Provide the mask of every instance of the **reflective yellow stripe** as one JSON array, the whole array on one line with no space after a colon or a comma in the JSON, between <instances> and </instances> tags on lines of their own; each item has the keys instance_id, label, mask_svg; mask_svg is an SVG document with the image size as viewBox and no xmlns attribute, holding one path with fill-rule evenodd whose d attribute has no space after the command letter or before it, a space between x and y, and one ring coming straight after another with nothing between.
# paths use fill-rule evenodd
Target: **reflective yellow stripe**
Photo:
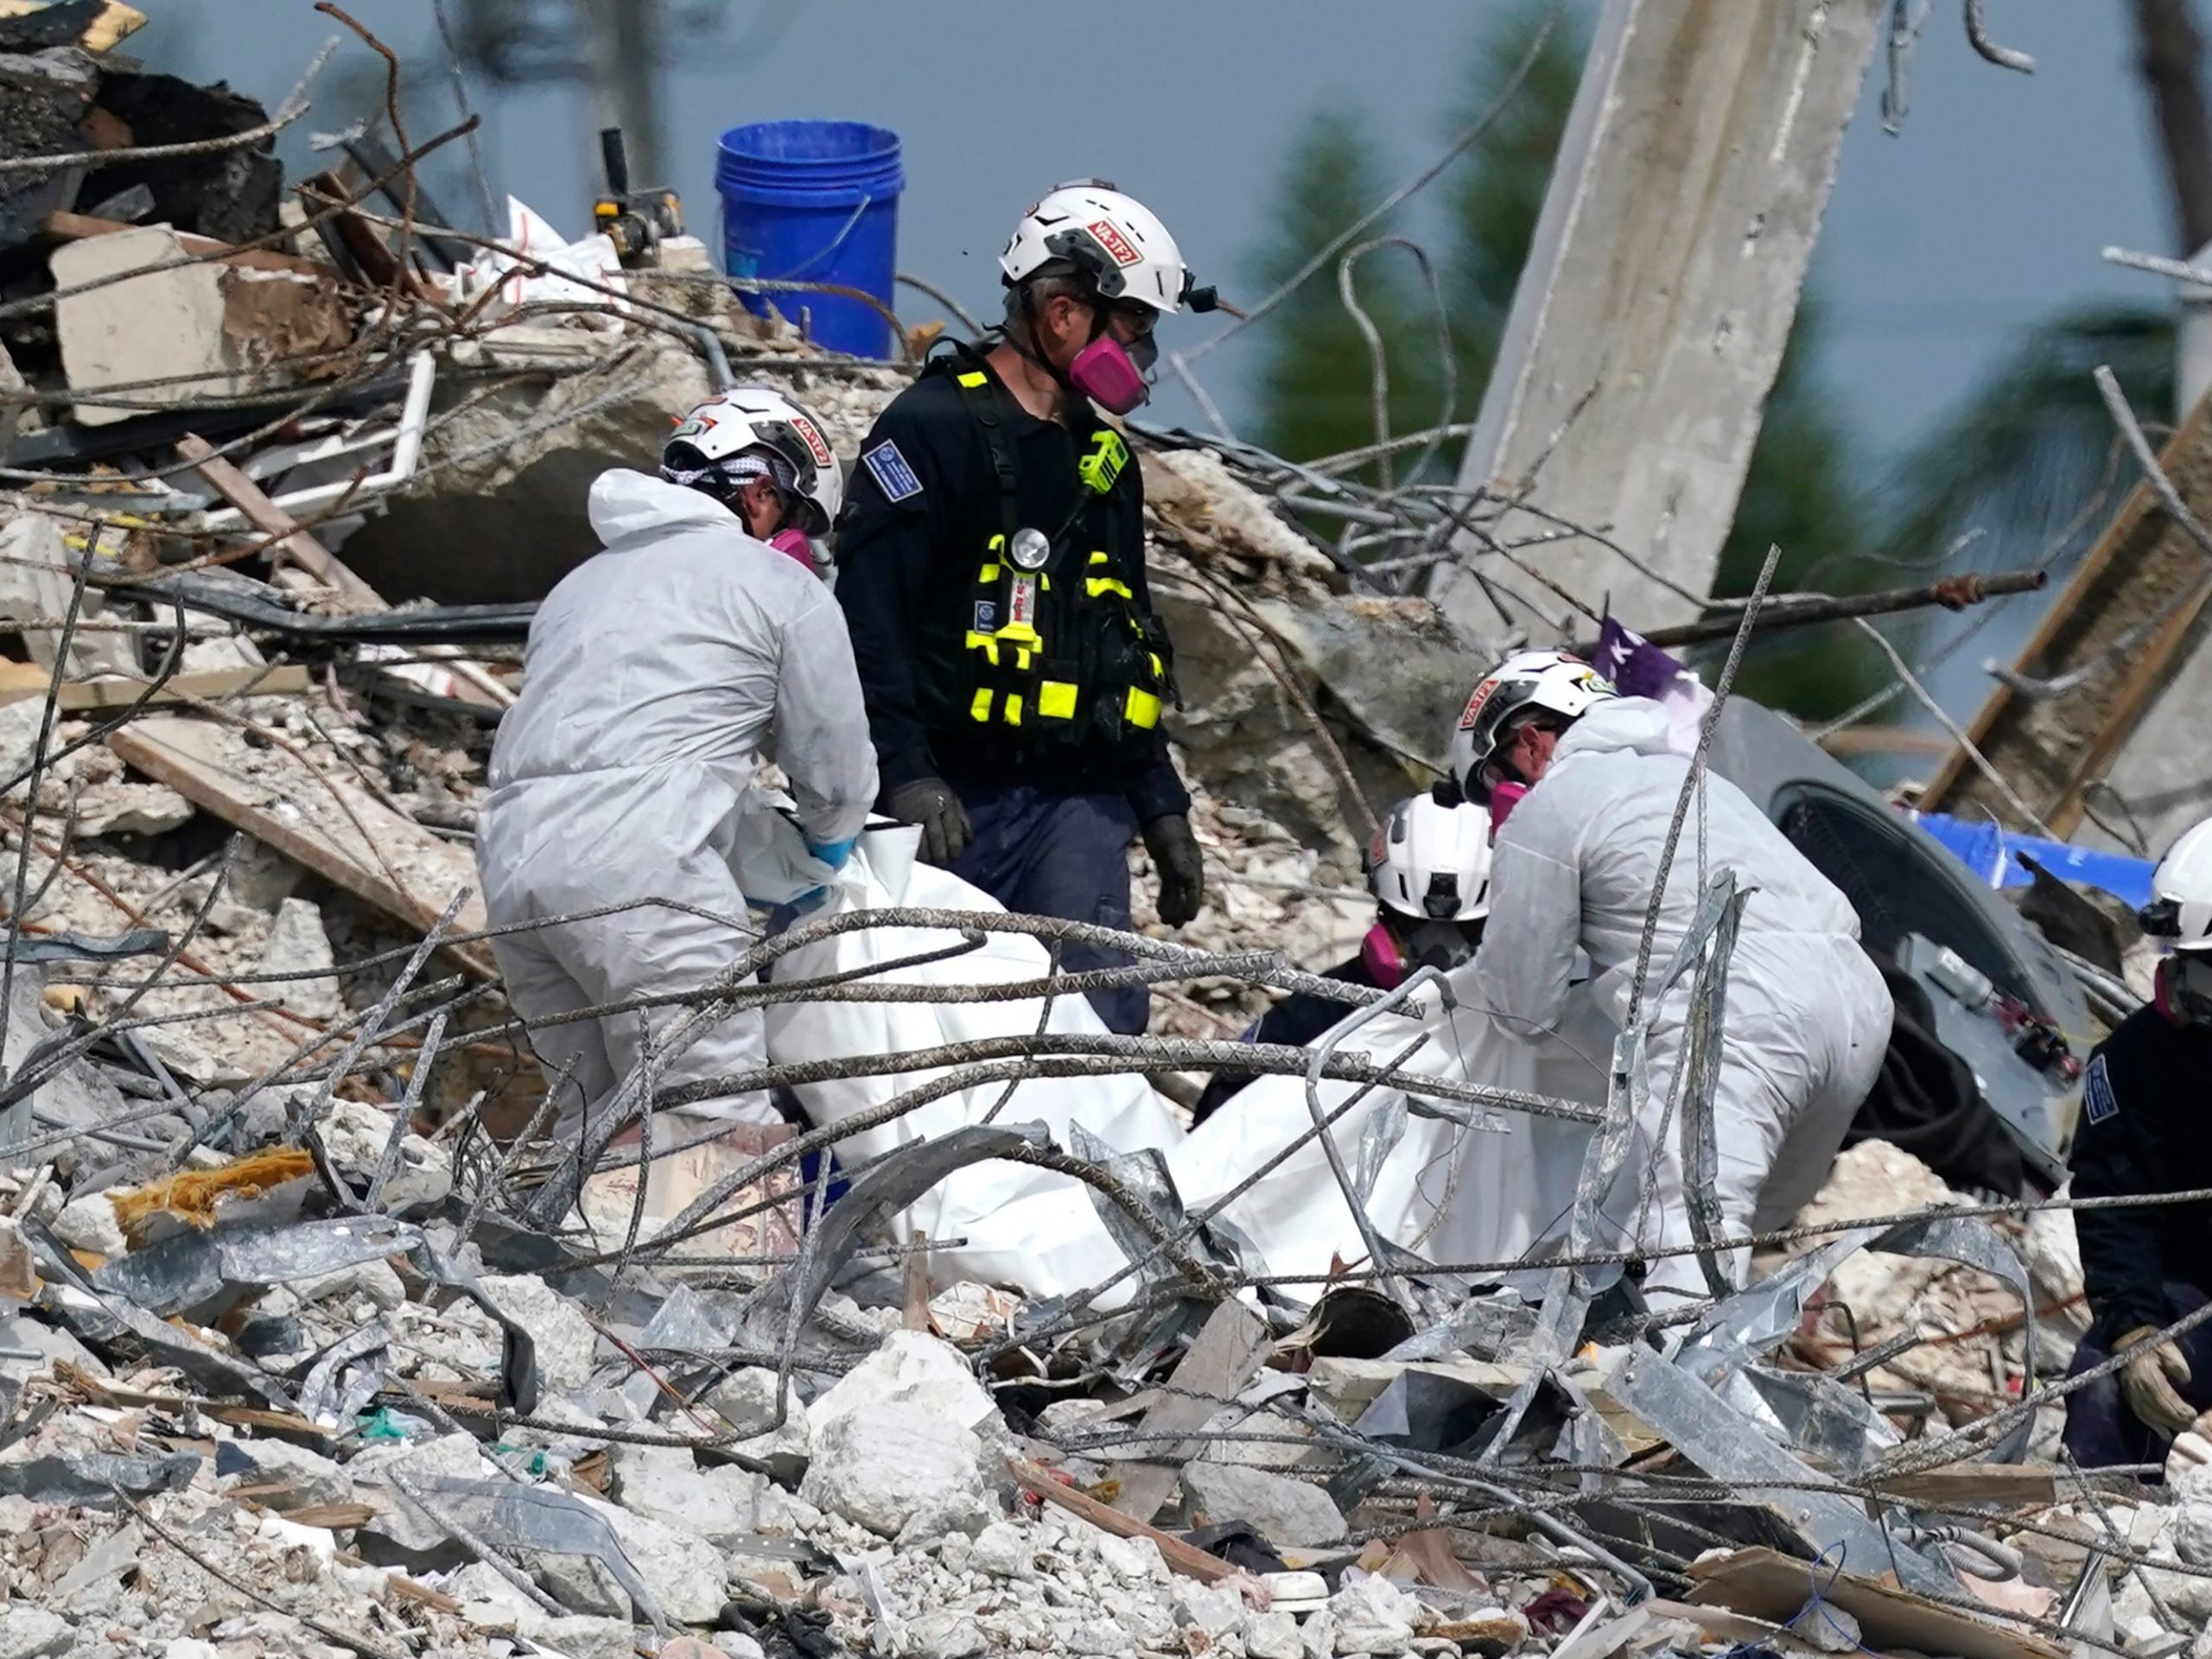
<instances>
[{"instance_id":1,"label":"reflective yellow stripe","mask_svg":"<svg viewBox=\"0 0 2212 1659\"><path fill-rule=\"evenodd\" d=\"M971 631L965 635L965 644L967 648L983 652L993 667L998 666L998 641L995 635Z\"/></svg>"},{"instance_id":2,"label":"reflective yellow stripe","mask_svg":"<svg viewBox=\"0 0 2212 1659\"><path fill-rule=\"evenodd\" d=\"M1103 564L1109 562L1108 555L1103 551L1092 551L1089 556L1089 564Z\"/></svg>"},{"instance_id":3,"label":"reflective yellow stripe","mask_svg":"<svg viewBox=\"0 0 2212 1659\"><path fill-rule=\"evenodd\" d=\"M1161 708L1160 700L1155 695L1132 687L1128 692L1125 706L1125 716L1129 724L1141 728L1152 728L1157 725Z\"/></svg>"},{"instance_id":4,"label":"reflective yellow stripe","mask_svg":"<svg viewBox=\"0 0 2212 1659\"><path fill-rule=\"evenodd\" d=\"M1087 579L1086 584L1087 596L1095 599L1108 592L1127 599L1134 599L1131 588L1116 578L1094 576Z\"/></svg>"},{"instance_id":5,"label":"reflective yellow stripe","mask_svg":"<svg viewBox=\"0 0 2212 1659\"><path fill-rule=\"evenodd\" d=\"M1032 646L1041 646L1041 639L1033 625L1023 623L1010 623L1006 626L998 630L994 637L1001 641Z\"/></svg>"},{"instance_id":6,"label":"reflective yellow stripe","mask_svg":"<svg viewBox=\"0 0 2212 1659\"><path fill-rule=\"evenodd\" d=\"M995 563L984 563L980 569L978 581L981 584L989 584L996 582L1002 573L1002 567Z\"/></svg>"},{"instance_id":7,"label":"reflective yellow stripe","mask_svg":"<svg viewBox=\"0 0 2212 1659\"><path fill-rule=\"evenodd\" d=\"M1010 694L1006 700L1004 715L1007 724L1019 727L1021 723L1021 718L1023 700L1020 694Z\"/></svg>"},{"instance_id":8,"label":"reflective yellow stripe","mask_svg":"<svg viewBox=\"0 0 2212 1659\"><path fill-rule=\"evenodd\" d=\"M1075 683L1046 680L1040 683L1037 708L1041 718L1072 719L1076 713L1078 688Z\"/></svg>"},{"instance_id":9,"label":"reflective yellow stripe","mask_svg":"<svg viewBox=\"0 0 2212 1659\"><path fill-rule=\"evenodd\" d=\"M971 706L971 715L973 719L980 722L988 722L990 717L994 696L993 691L988 688L976 691Z\"/></svg>"},{"instance_id":10,"label":"reflective yellow stripe","mask_svg":"<svg viewBox=\"0 0 2212 1659\"><path fill-rule=\"evenodd\" d=\"M1165 681L1166 676L1166 669L1160 658L1154 654L1147 654L1155 677Z\"/></svg>"},{"instance_id":11,"label":"reflective yellow stripe","mask_svg":"<svg viewBox=\"0 0 2212 1659\"><path fill-rule=\"evenodd\" d=\"M969 372L957 374L957 381L959 385L965 388L975 388L982 386L987 384L988 378L986 374L981 372Z\"/></svg>"}]
</instances>

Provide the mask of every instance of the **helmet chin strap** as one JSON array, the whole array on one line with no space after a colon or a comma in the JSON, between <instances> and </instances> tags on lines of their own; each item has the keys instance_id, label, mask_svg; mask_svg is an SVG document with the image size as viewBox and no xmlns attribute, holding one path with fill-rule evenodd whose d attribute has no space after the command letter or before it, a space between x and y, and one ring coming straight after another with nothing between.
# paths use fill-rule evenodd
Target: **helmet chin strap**
<instances>
[{"instance_id":1,"label":"helmet chin strap","mask_svg":"<svg viewBox=\"0 0 2212 1659\"><path fill-rule=\"evenodd\" d=\"M1025 340L1011 329L1001 330L1001 338L1016 354L1046 373L1058 385L1064 401L1079 394L1065 372L1055 366L1043 352L1039 340L1039 315L1034 300L1033 278L1021 285L1022 314L1028 338ZM1097 340L1104 328L1104 309L1102 304L1091 303L1092 321L1086 345Z\"/></svg>"}]
</instances>

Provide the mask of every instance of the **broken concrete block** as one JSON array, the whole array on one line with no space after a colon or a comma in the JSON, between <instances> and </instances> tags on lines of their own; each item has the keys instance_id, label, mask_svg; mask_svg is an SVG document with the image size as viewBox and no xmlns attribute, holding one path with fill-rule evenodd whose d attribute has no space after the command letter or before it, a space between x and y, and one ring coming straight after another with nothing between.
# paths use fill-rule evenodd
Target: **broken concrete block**
<instances>
[{"instance_id":1,"label":"broken concrete block","mask_svg":"<svg viewBox=\"0 0 2212 1659\"><path fill-rule=\"evenodd\" d=\"M1038 1578L1036 1544L1026 1530L1007 1521L993 1521L975 1539L968 1558L969 1569L1002 1579L1025 1580Z\"/></svg>"},{"instance_id":2,"label":"broken concrete block","mask_svg":"<svg viewBox=\"0 0 2212 1659\"><path fill-rule=\"evenodd\" d=\"M712 1623L725 1605L728 1576L721 1552L695 1532L578 1494L579 1499L606 1517L624 1554L671 1622L701 1625Z\"/></svg>"},{"instance_id":3,"label":"broken concrete block","mask_svg":"<svg viewBox=\"0 0 2212 1659\"><path fill-rule=\"evenodd\" d=\"M1179 1625L1204 1632L1211 1643L1243 1630L1248 1616L1241 1596L1233 1587L1207 1586L1186 1580L1176 1583L1172 1610Z\"/></svg>"},{"instance_id":4,"label":"broken concrete block","mask_svg":"<svg viewBox=\"0 0 2212 1659\"><path fill-rule=\"evenodd\" d=\"M181 827L193 817L196 809L179 793L160 784L118 779L88 787L79 794L75 830L78 836L87 839L114 836L155 836Z\"/></svg>"},{"instance_id":5,"label":"broken concrete block","mask_svg":"<svg viewBox=\"0 0 2212 1659\"><path fill-rule=\"evenodd\" d=\"M79 392L124 385L128 404L78 403L73 411L80 425L99 426L132 418L149 406L166 406L204 397L236 397L257 389L257 378L230 331L230 294L245 274L212 262L183 264L188 251L180 233L167 226L148 226L60 245L51 254L51 266L57 287L66 291L54 307L64 371L71 390ZM65 290L114 277L125 278L79 294Z\"/></svg>"},{"instance_id":6,"label":"broken concrete block","mask_svg":"<svg viewBox=\"0 0 2212 1659\"><path fill-rule=\"evenodd\" d=\"M0 620L16 622L60 618L67 609L75 583L61 522L33 510L16 512L0 531ZM66 672L68 678L79 679L106 674L140 675L128 634L82 628L72 637ZM58 657L60 629L48 626L22 630L25 648L35 666L51 671ZM98 590L87 589L80 606L81 620L92 623L107 619L106 601ZM34 727L42 717L43 696L28 700Z\"/></svg>"},{"instance_id":7,"label":"broken concrete block","mask_svg":"<svg viewBox=\"0 0 2212 1659\"><path fill-rule=\"evenodd\" d=\"M787 1409L781 1423L776 1426L779 1380L776 1371L753 1366L735 1371L710 1389L702 1404L728 1421L732 1428L753 1437L732 1444L732 1452L766 1462L774 1480L795 1485L803 1473L812 1444L812 1415L794 1388L786 1395Z\"/></svg>"},{"instance_id":8,"label":"broken concrete block","mask_svg":"<svg viewBox=\"0 0 2212 1659\"><path fill-rule=\"evenodd\" d=\"M1116 1578L1125 1582L1166 1582L1170 1574L1157 1544L1149 1537L1119 1538L1109 1534L1101 1536L1096 1546L1101 1561Z\"/></svg>"},{"instance_id":9,"label":"broken concrete block","mask_svg":"<svg viewBox=\"0 0 2212 1659\"><path fill-rule=\"evenodd\" d=\"M353 1496L353 1479L343 1467L312 1451L271 1437L218 1443L219 1485L227 1492L246 1488L263 1507L281 1511L315 1505L350 1502ZM236 1474L226 1473L233 1459L244 1465Z\"/></svg>"},{"instance_id":10,"label":"broken concrete block","mask_svg":"<svg viewBox=\"0 0 2212 1659\"><path fill-rule=\"evenodd\" d=\"M533 1275L487 1275L480 1282L486 1295L505 1315L526 1329L532 1336L545 1387L556 1392L587 1387L595 1367L596 1334L575 1305Z\"/></svg>"},{"instance_id":11,"label":"broken concrete block","mask_svg":"<svg viewBox=\"0 0 2212 1659\"><path fill-rule=\"evenodd\" d=\"M0 1609L0 1659L43 1659L65 1652L75 1641L75 1629L70 1621L49 1611L16 1600Z\"/></svg>"},{"instance_id":12,"label":"broken concrete block","mask_svg":"<svg viewBox=\"0 0 2212 1659\"><path fill-rule=\"evenodd\" d=\"M1371 1574L1345 1586L1330 1599L1325 1613L1333 1618L1335 1627L1334 1647L1338 1655L1368 1654L1395 1656L1404 1653L1412 1640L1421 1605L1387 1580Z\"/></svg>"},{"instance_id":13,"label":"broken concrete block","mask_svg":"<svg viewBox=\"0 0 2212 1659\"><path fill-rule=\"evenodd\" d=\"M816 1433L866 1402L894 1402L913 1405L971 1430L998 1414L995 1403L976 1379L966 1360L950 1344L921 1331L893 1332L870 1356L813 1402L809 1418Z\"/></svg>"},{"instance_id":14,"label":"broken concrete block","mask_svg":"<svg viewBox=\"0 0 2212 1659\"><path fill-rule=\"evenodd\" d=\"M69 1248L111 1259L124 1255L128 1244L111 1202L105 1193L95 1193L68 1202L55 1217L52 1227L57 1237Z\"/></svg>"},{"instance_id":15,"label":"broken concrete block","mask_svg":"<svg viewBox=\"0 0 2212 1659\"><path fill-rule=\"evenodd\" d=\"M969 1429L912 1404L884 1402L860 1405L819 1431L800 1495L804 1500L891 1539L907 1530L916 1538L934 1538L956 1529L976 1536L997 1516L982 1463L982 1442Z\"/></svg>"},{"instance_id":16,"label":"broken concrete block","mask_svg":"<svg viewBox=\"0 0 2212 1659\"><path fill-rule=\"evenodd\" d=\"M516 376L512 385L457 407L425 434L419 480L388 499L388 513L373 516L346 544L346 561L378 588L452 602L515 601L538 597L595 548L577 537L591 484L610 467L655 467L674 412L691 408L714 393L711 379L699 355L683 341L648 332L622 357L620 372L562 375L547 386L542 378ZM899 368L813 376L797 373L784 383L818 416L833 449L854 455L882 405L912 375ZM762 377L760 367L747 365L747 378ZM656 287L657 302L674 291Z\"/></svg>"},{"instance_id":17,"label":"broken concrete block","mask_svg":"<svg viewBox=\"0 0 2212 1659\"><path fill-rule=\"evenodd\" d=\"M334 1301L350 1306L365 1300L379 1311L393 1311L407 1300L404 1285L395 1270L385 1261L371 1261L315 1277L294 1281L289 1287L302 1306Z\"/></svg>"},{"instance_id":18,"label":"broken concrete block","mask_svg":"<svg viewBox=\"0 0 2212 1659\"><path fill-rule=\"evenodd\" d=\"M289 897L280 901L260 956L259 970L265 973L317 972L318 977L271 982L259 993L278 1001L289 1010L311 1019L328 1020L341 1018L346 1010L337 979L326 971L334 967L335 957L318 907L306 899Z\"/></svg>"},{"instance_id":19,"label":"broken concrete block","mask_svg":"<svg viewBox=\"0 0 2212 1659\"><path fill-rule=\"evenodd\" d=\"M53 1584L48 1594L53 1602L71 1607L81 1616L104 1600L111 1605L118 1580L136 1568L144 1537L139 1527L133 1522L93 1542L79 1562Z\"/></svg>"},{"instance_id":20,"label":"broken concrete block","mask_svg":"<svg viewBox=\"0 0 2212 1659\"><path fill-rule=\"evenodd\" d=\"M923 1613L907 1625L906 1633L912 1650L925 1659L973 1659L985 1651L988 1637L981 1622L971 1612L939 1610Z\"/></svg>"},{"instance_id":21,"label":"broken concrete block","mask_svg":"<svg viewBox=\"0 0 2212 1659\"><path fill-rule=\"evenodd\" d=\"M320 1127L327 1154L334 1168L358 1185L365 1185L377 1168L390 1135L394 1115L371 1103L343 1099L333 1101ZM443 1149L410 1131L403 1135L398 1162L385 1187L382 1206L386 1212L401 1217L441 1202L452 1190L451 1160Z\"/></svg>"},{"instance_id":22,"label":"broken concrete block","mask_svg":"<svg viewBox=\"0 0 2212 1659\"><path fill-rule=\"evenodd\" d=\"M1198 1460L1186 1465L1180 1478L1191 1509L1216 1523L1237 1519L1249 1523L1274 1545L1318 1546L1340 1541L1346 1535L1345 1521L1325 1492L1313 1484L1244 1465Z\"/></svg>"},{"instance_id":23,"label":"broken concrete block","mask_svg":"<svg viewBox=\"0 0 2212 1659\"><path fill-rule=\"evenodd\" d=\"M675 1637L660 1649L658 1659L766 1659L765 1651L757 1641L741 1631L718 1631L714 1643L690 1635Z\"/></svg>"},{"instance_id":24,"label":"broken concrete block","mask_svg":"<svg viewBox=\"0 0 2212 1659\"><path fill-rule=\"evenodd\" d=\"M625 1619L578 1615L545 1618L528 1633L529 1640L568 1659L635 1659L635 1636L632 1626Z\"/></svg>"},{"instance_id":25,"label":"broken concrete block","mask_svg":"<svg viewBox=\"0 0 2212 1659\"><path fill-rule=\"evenodd\" d=\"M629 1511L694 1533L728 1553L760 1529L762 1496L769 1483L764 1476L729 1465L702 1470L687 1449L618 1444L613 1449L615 1478L613 1497Z\"/></svg>"},{"instance_id":26,"label":"broken concrete block","mask_svg":"<svg viewBox=\"0 0 2212 1659\"><path fill-rule=\"evenodd\" d=\"M481 1479L499 1478L499 1471L482 1453L479 1442L466 1432L457 1432L420 1443L373 1443L355 1455L346 1467L360 1500L374 1506L378 1513L358 1529L359 1538L378 1540L402 1556L402 1565L416 1566L429 1564L412 1558L427 1558L443 1565L455 1564L452 1557L460 1553L444 1528L435 1523L389 1480L395 1470L421 1489L427 1479L440 1477Z\"/></svg>"},{"instance_id":27,"label":"broken concrete block","mask_svg":"<svg viewBox=\"0 0 2212 1659\"><path fill-rule=\"evenodd\" d=\"M1243 1633L1248 1659L1304 1659L1298 1621L1290 1612L1271 1611L1249 1618Z\"/></svg>"}]
</instances>

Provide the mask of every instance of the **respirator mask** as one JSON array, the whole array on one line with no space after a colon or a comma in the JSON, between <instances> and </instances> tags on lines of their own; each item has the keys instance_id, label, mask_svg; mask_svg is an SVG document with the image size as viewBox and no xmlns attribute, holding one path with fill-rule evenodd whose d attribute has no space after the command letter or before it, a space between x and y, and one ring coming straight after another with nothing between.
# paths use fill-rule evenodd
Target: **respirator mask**
<instances>
[{"instance_id":1,"label":"respirator mask","mask_svg":"<svg viewBox=\"0 0 2212 1659\"><path fill-rule=\"evenodd\" d=\"M2160 959L2156 965L2153 1001L2161 1014L2175 1025L2212 1025L2212 957L2195 951L2172 953Z\"/></svg>"},{"instance_id":2,"label":"respirator mask","mask_svg":"<svg viewBox=\"0 0 2212 1659\"><path fill-rule=\"evenodd\" d=\"M1473 958L1479 943L1480 925L1429 919L1418 923L1402 943L1389 925L1378 920L1369 931L1362 943L1362 962L1377 986L1385 990L1395 988L1412 971L1430 966L1446 972Z\"/></svg>"},{"instance_id":3,"label":"respirator mask","mask_svg":"<svg viewBox=\"0 0 2212 1659\"><path fill-rule=\"evenodd\" d=\"M811 573L817 569L817 562L811 540L803 531L796 527L788 527L777 532L770 537L767 545L798 561Z\"/></svg>"},{"instance_id":4,"label":"respirator mask","mask_svg":"<svg viewBox=\"0 0 2212 1659\"><path fill-rule=\"evenodd\" d=\"M1066 375L1070 383L1093 404L1118 416L1130 413L1148 397L1147 378L1157 362L1158 346L1148 332L1127 346L1108 332L1102 332L1071 361Z\"/></svg>"}]
</instances>

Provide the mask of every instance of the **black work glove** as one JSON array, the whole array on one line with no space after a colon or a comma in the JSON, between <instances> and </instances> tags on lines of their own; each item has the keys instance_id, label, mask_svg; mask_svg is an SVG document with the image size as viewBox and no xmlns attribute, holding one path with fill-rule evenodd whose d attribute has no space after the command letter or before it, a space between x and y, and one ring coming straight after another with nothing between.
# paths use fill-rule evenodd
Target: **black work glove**
<instances>
[{"instance_id":1,"label":"black work glove","mask_svg":"<svg viewBox=\"0 0 2212 1659\"><path fill-rule=\"evenodd\" d=\"M1204 887L1202 855L1185 814L1177 813L1156 817L1143 826L1142 837L1160 880L1156 909L1162 923L1179 928L1195 918L1203 905Z\"/></svg>"},{"instance_id":2,"label":"black work glove","mask_svg":"<svg viewBox=\"0 0 2212 1659\"><path fill-rule=\"evenodd\" d=\"M947 868L966 850L972 837L971 826L958 797L943 779L932 777L915 779L891 789L884 798L885 811L902 823L918 825L923 830L919 852L927 863Z\"/></svg>"}]
</instances>

